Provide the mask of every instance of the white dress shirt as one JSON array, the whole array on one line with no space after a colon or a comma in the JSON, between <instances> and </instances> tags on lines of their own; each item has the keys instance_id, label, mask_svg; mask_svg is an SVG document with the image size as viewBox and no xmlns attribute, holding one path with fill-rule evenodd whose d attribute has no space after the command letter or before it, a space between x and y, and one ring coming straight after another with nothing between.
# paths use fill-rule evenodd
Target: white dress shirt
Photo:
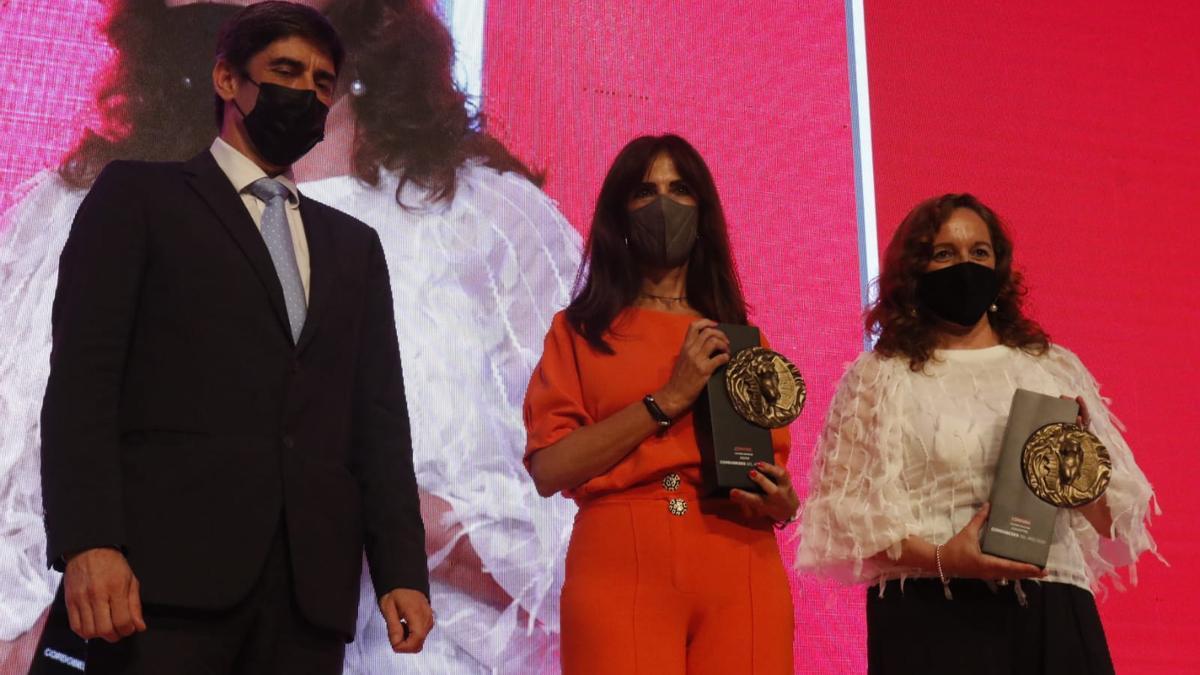
<instances>
[{"instance_id":1,"label":"white dress shirt","mask_svg":"<svg viewBox=\"0 0 1200 675\"><path fill-rule=\"evenodd\" d=\"M266 204L250 192L248 188L251 184L267 175L259 166L221 138L217 137L210 148L211 153L219 166L240 196L255 224L261 230L261 219ZM273 177L290 191L290 195L286 203L286 210L296 258L307 302L309 296L310 282L310 260L306 236L299 208L299 191L290 171Z\"/></svg>"}]
</instances>

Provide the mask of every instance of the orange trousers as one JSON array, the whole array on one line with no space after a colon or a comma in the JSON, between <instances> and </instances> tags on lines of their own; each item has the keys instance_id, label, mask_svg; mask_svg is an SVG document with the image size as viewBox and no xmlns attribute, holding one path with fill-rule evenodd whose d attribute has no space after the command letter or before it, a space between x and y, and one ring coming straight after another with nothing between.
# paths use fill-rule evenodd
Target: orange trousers
<instances>
[{"instance_id":1,"label":"orange trousers","mask_svg":"<svg viewBox=\"0 0 1200 675\"><path fill-rule=\"evenodd\" d=\"M646 495L627 493L606 496L581 505L570 542L561 601L563 675L717 675L781 675L793 672L793 604L774 533L769 524L750 526L727 499L699 500L693 495L672 494L674 509L660 491ZM686 502L686 512L680 514L679 500Z\"/></svg>"}]
</instances>

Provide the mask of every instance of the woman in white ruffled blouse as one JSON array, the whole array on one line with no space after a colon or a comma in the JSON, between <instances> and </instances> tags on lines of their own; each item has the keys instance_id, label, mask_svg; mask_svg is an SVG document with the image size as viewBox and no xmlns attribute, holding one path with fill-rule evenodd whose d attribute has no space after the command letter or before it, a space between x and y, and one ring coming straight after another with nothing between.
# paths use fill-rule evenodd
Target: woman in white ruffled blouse
<instances>
[{"instance_id":1,"label":"woman in white ruffled blouse","mask_svg":"<svg viewBox=\"0 0 1200 675\"><path fill-rule=\"evenodd\" d=\"M901 224L885 253L878 300L867 314L866 325L879 341L850 366L837 389L818 447L802 524L797 567L852 583L867 583L868 660L870 673L1112 673L1112 665L1092 591L1121 565L1132 565L1142 551L1155 549L1145 524L1154 496L1099 393L1096 381L1073 353L1055 343L1021 311L1022 283L1013 266L1012 245L995 213L969 194L950 194L919 204ZM1012 395L1017 387L1078 400L1082 423L1101 439L1112 457L1111 484L1103 497L1085 507L1060 510L1045 570L987 555L980 551L979 534L988 514L988 498Z\"/></svg>"}]
</instances>

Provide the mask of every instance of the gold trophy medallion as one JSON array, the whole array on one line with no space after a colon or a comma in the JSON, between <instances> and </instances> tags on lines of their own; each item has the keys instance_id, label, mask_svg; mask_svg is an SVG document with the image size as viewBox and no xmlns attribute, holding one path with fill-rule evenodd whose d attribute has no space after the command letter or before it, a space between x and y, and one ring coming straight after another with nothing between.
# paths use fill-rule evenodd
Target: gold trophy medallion
<instances>
[{"instance_id":1,"label":"gold trophy medallion","mask_svg":"<svg viewBox=\"0 0 1200 675\"><path fill-rule=\"evenodd\" d=\"M1099 498L1108 487L1112 467L1110 457L1105 447L1096 436L1074 424L1066 423L1051 423L1036 430L1025 443L1022 455L1022 471L1025 482L1034 494L1044 501L1055 506L1069 508L1081 506Z\"/></svg>"},{"instance_id":2,"label":"gold trophy medallion","mask_svg":"<svg viewBox=\"0 0 1200 675\"><path fill-rule=\"evenodd\" d=\"M748 347L737 352L728 364L725 374L725 382L728 396L734 410L742 417L753 424L769 429L787 426L801 413L806 397L806 389L804 381L795 365L778 353L762 347Z\"/></svg>"}]
</instances>

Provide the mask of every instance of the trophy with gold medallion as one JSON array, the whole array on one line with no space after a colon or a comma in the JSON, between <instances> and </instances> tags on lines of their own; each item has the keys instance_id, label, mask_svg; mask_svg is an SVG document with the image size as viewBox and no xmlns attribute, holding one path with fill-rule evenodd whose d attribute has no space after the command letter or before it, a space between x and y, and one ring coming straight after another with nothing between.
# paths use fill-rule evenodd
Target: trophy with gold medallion
<instances>
[{"instance_id":1,"label":"trophy with gold medallion","mask_svg":"<svg viewBox=\"0 0 1200 675\"><path fill-rule=\"evenodd\" d=\"M721 324L717 327L729 337L731 360L714 372L698 402L695 416L696 434L701 453L701 470L706 490L713 494L726 494L733 488L759 493L763 490L747 476L757 462L774 463L771 429L787 426L801 413L806 397L805 383L796 366L780 354L762 346L759 330L753 326Z\"/></svg>"},{"instance_id":2,"label":"trophy with gold medallion","mask_svg":"<svg viewBox=\"0 0 1200 675\"><path fill-rule=\"evenodd\" d=\"M1073 423L1080 411L1075 401L1019 389L1014 394L991 495L991 510L980 547L985 553L1045 567L1059 509L1083 506L1102 497L1109 483L1112 469L1110 456L1102 443L1095 435Z\"/></svg>"},{"instance_id":3,"label":"trophy with gold medallion","mask_svg":"<svg viewBox=\"0 0 1200 675\"><path fill-rule=\"evenodd\" d=\"M1022 454L1022 472L1026 485L1038 498L1057 507L1073 508L1085 505L1099 498L1106 491L1111 475L1111 460L1106 448L1095 435L1072 423L1050 423L1034 432L1025 443Z\"/></svg>"}]
</instances>

